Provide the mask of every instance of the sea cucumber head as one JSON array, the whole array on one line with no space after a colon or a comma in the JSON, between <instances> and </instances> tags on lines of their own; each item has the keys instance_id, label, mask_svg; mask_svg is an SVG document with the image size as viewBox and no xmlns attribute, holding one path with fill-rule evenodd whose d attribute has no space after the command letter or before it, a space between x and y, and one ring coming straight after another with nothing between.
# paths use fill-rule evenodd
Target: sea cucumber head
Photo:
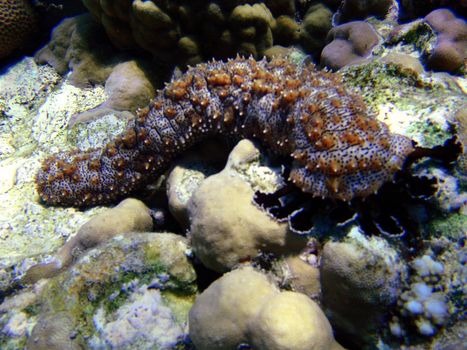
<instances>
[{"instance_id":1,"label":"sea cucumber head","mask_svg":"<svg viewBox=\"0 0 467 350\"><path fill-rule=\"evenodd\" d=\"M377 192L384 183L393 180L395 173L401 169L407 156L413 151L413 142L405 136L389 133L385 125L373 119L379 127L366 127L364 132L356 130L344 131L336 131L325 136L321 135L316 142L312 143L303 151L295 151L293 155L295 159L289 180L304 191L310 193L316 197L327 198L348 201L356 197L364 197ZM352 133L346 136L345 132Z\"/></svg>"}]
</instances>

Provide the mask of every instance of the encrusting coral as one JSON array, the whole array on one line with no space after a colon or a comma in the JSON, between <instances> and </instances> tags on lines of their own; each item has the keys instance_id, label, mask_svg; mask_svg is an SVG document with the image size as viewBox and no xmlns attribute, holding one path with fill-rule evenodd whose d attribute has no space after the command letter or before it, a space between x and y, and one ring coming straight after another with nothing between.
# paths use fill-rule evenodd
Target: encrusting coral
<instances>
[{"instance_id":1,"label":"encrusting coral","mask_svg":"<svg viewBox=\"0 0 467 350\"><path fill-rule=\"evenodd\" d=\"M82 87L102 83L107 80L113 68L123 56L115 50L109 42L103 30L92 18L88 13L74 17L65 19L53 30L50 42L41 49L37 51L34 58L38 63L43 64L47 63L56 69L59 74L64 75L71 69L70 79L73 85Z\"/></svg>"},{"instance_id":2,"label":"encrusting coral","mask_svg":"<svg viewBox=\"0 0 467 350\"><path fill-rule=\"evenodd\" d=\"M60 153L45 160L36 180L41 199L48 204L83 207L112 202L138 191L160 174L174 157L196 142L210 135L219 135L260 139L274 154L293 157L294 162L288 179L303 191L318 197L346 200L370 195L391 179L414 149L412 141L404 136L390 133L386 125L378 121L359 96L347 91L341 81L339 75L317 70L313 65L295 65L281 58L270 61L238 58L227 62L214 61L191 68L180 78L173 81L160 91L148 107L140 110L137 119L130 122L127 131L101 149L83 152Z\"/></svg>"}]
</instances>

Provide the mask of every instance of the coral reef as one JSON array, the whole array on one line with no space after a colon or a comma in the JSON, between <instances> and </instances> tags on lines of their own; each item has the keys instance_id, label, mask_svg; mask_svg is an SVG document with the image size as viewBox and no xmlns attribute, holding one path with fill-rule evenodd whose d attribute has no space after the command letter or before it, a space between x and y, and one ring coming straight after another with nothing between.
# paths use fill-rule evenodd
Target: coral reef
<instances>
[{"instance_id":1,"label":"coral reef","mask_svg":"<svg viewBox=\"0 0 467 350\"><path fill-rule=\"evenodd\" d=\"M437 36L437 43L428 57L428 64L431 69L441 71L455 72L465 65L467 58L467 25L464 18L457 17L450 11L445 9L438 9L428 14L425 18L426 22L433 28Z\"/></svg>"},{"instance_id":2,"label":"coral reef","mask_svg":"<svg viewBox=\"0 0 467 350\"><path fill-rule=\"evenodd\" d=\"M386 17L389 13L393 12L397 12L399 6L397 2L393 0L343 0L335 16L335 23L343 23L356 20L363 20L370 16L374 16L378 18L382 18Z\"/></svg>"},{"instance_id":3,"label":"coral reef","mask_svg":"<svg viewBox=\"0 0 467 350\"><path fill-rule=\"evenodd\" d=\"M268 280L267 276L249 267L244 267L228 273L213 283L202 293L198 296L189 314L189 335L198 349L236 349L243 344L248 344L259 350L267 349L276 350L284 349L291 350L343 349L334 339L330 324L317 304L303 294L288 291L280 292L274 284Z\"/></svg>"},{"instance_id":4,"label":"coral reef","mask_svg":"<svg viewBox=\"0 0 467 350\"><path fill-rule=\"evenodd\" d=\"M84 14L74 17L65 19L56 27L52 33L52 37L49 43L35 54L35 59L38 63L43 64L47 63L54 67L58 73L63 75L71 70L70 81L77 86L86 86L103 83L109 76L113 67L119 60L122 54L117 52L108 41L107 37L100 26L94 22L89 14Z\"/></svg>"},{"instance_id":5,"label":"coral reef","mask_svg":"<svg viewBox=\"0 0 467 350\"><path fill-rule=\"evenodd\" d=\"M72 238L66 242L49 262L32 266L26 273L22 280L23 283L33 283L42 278L47 278L52 277L69 267L71 263L75 261L88 250L100 244L109 240L113 237L128 232L142 232L149 231L153 228L153 224L149 209L142 202L131 198L124 200L115 207L106 211L100 213L84 224Z\"/></svg>"},{"instance_id":6,"label":"coral reef","mask_svg":"<svg viewBox=\"0 0 467 350\"><path fill-rule=\"evenodd\" d=\"M360 21L356 21L343 24L333 28L329 32L326 39L328 43L323 49L321 53L321 64L334 70L337 70L347 65L359 62L371 54L373 48L379 41L378 35L370 23Z\"/></svg>"},{"instance_id":7,"label":"coral reef","mask_svg":"<svg viewBox=\"0 0 467 350\"><path fill-rule=\"evenodd\" d=\"M345 240L338 242L327 242L323 247L320 266L320 275L322 291L322 299L325 312L329 315L335 328L351 339L355 346L368 342L368 338L375 335L375 330L385 317L388 309L396 303L404 274L405 267L398 254L384 239L375 237L367 238L361 233L357 227L353 227L350 231Z\"/></svg>"},{"instance_id":8,"label":"coral reef","mask_svg":"<svg viewBox=\"0 0 467 350\"><path fill-rule=\"evenodd\" d=\"M326 0L322 2L285 0L214 2L119 0L115 1L85 0L100 24L81 17L63 23L54 36L59 38L42 51L49 61L62 64L61 77L51 66L39 66L29 57L0 73L0 349L229 349L343 349L335 340L350 349L459 349L464 347L467 273L465 152L456 164L455 156L461 150L453 134L465 145L465 101L466 81L462 67L453 74L426 72L423 67L443 36L450 47L462 48L458 21L451 18L448 26L422 19L392 30L399 21L389 0L376 4L389 11L372 8L376 1ZM316 69L305 62L317 59L327 33L343 13L351 19L353 12L366 19L381 40L366 58L338 69L340 75ZM172 72L173 64L197 62L213 55L228 57L237 50L258 55L265 54L269 61L240 58L226 62L214 61ZM137 50L118 51L106 44L108 33L123 47ZM133 118L133 111L155 93L155 98ZM174 76L160 92L155 89L170 73ZM299 44L314 55L309 57L289 44ZM112 209L92 205L117 203L128 198ZM50 191L42 201L36 189ZM163 74L153 68L162 61ZM432 9L435 0L418 11Z\"/></svg>"},{"instance_id":9,"label":"coral reef","mask_svg":"<svg viewBox=\"0 0 467 350\"><path fill-rule=\"evenodd\" d=\"M467 55L467 25L462 17L456 17L454 13L446 9L438 9L428 14L425 18L397 26L392 30L387 40L387 44L392 45L396 45L402 43L409 45L416 49L419 57L420 55L428 68L437 71L444 71L457 74L465 73L465 63Z\"/></svg>"},{"instance_id":10,"label":"coral reef","mask_svg":"<svg viewBox=\"0 0 467 350\"><path fill-rule=\"evenodd\" d=\"M32 6L27 0L0 0L0 59L6 58L17 50L22 48L33 36L37 26L37 20L36 15Z\"/></svg>"},{"instance_id":11,"label":"coral reef","mask_svg":"<svg viewBox=\"0 0 467 350\"><path fill-rule=\"evenodd\" d=\"M188 203L188 213L190 221L190 230L192 247L195 254L205 266L216 271L223 272L231 269L240 262L256 257L259 252L281 254L293 254L299 252L306 244L306 238L296 235L290 231L287 223L278 223L253 204L254 191L259 189L271 192L281 181L279 174L271 174L268 168L259 166L259 152L249 140L242 140L232 151L225 169L221 172L205 179L194 192ZM268 184L271 188L267 189Z\"/></svg>"},{"instance_id":12,"label":"coral reef","mask_svg":"<svg viewBox=\"0 0 467 350\"><path fill-rule=\"evenodd\" d=\"M157 59L168 63L195 64L212 57L223 59L234 56L238 53L245 55L252 55L256 58L262 58L267 50L273 45L285 45L302 44L316 56L322 47L323 39L319 38L319 33L325 35L331 24L330 10L327 5L302 2L298 4L293 1L250 1L246 3L241 1L197 2L182 1L178 5L168 2L135 0L131 1L116 1L111 4L95 0L82 0L90 12L104 27L111 41L118 47L124 49L139 47L149 52Z\"/></svg>"},{"instance_id":13,"label":"coral reef","mask_svg":"<svg viewBox=\"0 0 467 350\"><path fill-rule=\"evenodd\" d=\"M60 153L46 160L37 176L38 192L45 203L56 205L86 206L111 202L142 189L150 181L159 175L173 157L197 141L209 135L221 134L243 137L257 137L276 154L289 155L295 160L289 178L297 187L314 196L349 200L355 197L363 197L375 192L383 183L392 179L395 172L401 168L405 159L413 150L412 141L402 136L390 133L385 124L378 121L357 95L347 92L338 75L318 71L311 65L294 65L281 58L269 62L238 58L227 62L214 62L193 67L179 79L175 80L156 96L149 107L139 111L137 120L131 122L126 132L103 148L87 152Z\"/></svg>"},{"instance_id":14,"label":"coral reef","mask_svg":"<svg viewBox=\"0 0 467 350\"><path fill-rule=\"evenodd\" d=\"M6 300L0 306L0 339L8 330L9 336L6 342L2 343L2 348L53 349L100 349L111 346L126 349L170 348L183 341L186 334L186 320L197 289L195 284L196 274L185 253L187 249L186 239L175 234L150 232L118 236L85 253L72 267L55 277L37 284L35 289L21 293ZM22 320L15 315L27 316Z\"/></svg>"}]
</instances>

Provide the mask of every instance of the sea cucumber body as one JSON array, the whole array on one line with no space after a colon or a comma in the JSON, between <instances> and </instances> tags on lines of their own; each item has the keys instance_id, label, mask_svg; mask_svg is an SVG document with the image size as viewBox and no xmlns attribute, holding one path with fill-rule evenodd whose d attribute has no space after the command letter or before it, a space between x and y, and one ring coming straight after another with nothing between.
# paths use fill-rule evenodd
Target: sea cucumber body
<instances>
[{"instance_id":1,"label":"sea cucumber body","mask_svg":"<svg viewBox=\"0 0 467 350\"><path fill-rule=\"evenodd\" d=\"M113 202L144 187L162 173L173 158L198 141L210 135L222 135L258 139L274 153L294 157L290 178L295 185L314 196L344 200L366 196L378 190L384 182L391 180L413 149L412 141L404 136L390 133L386 125L378 120L368 111L360 96L347 91L336 74L319 71L312 65L294 65L282 58L269 61L238 58L227 62L215 61L190 68L182 77L173 81L160 91L148 107L138 111L136 119L130 122L126 131L103 148L85 152L60 153L45 160L36 180L41 199L48 204L80 207Z\"/></svg>"}]
</instances>

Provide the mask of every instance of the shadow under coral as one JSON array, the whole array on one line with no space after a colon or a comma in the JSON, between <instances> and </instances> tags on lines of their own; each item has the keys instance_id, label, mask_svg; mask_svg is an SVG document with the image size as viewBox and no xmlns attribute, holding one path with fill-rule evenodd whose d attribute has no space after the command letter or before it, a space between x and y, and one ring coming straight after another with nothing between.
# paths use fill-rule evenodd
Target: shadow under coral
<instances>
[{"instance_id":1,"label":"shadow under coral","mask_svg":"<svg viewBox=\"0 0 467 350\"><path fill-rule=\"evenodd\" d=\"M301 191L289 183L274 193L269 194L256 192L254 200L256 204L265 210L273 217L281 222L288 222L290 229L298 234L311 234L320 236L334 232L338 233L341 229L352 223L357 224L365 234L382 236L399 244L402 252L409 256L422 246L424 233L423 225L437 210L436 205L428 199L437 192L437 179L414 175L411 168L414 163L422 158L427 158L441 163L448 168L461 152L462 147L455 137L446 141L444 145L431 148L416 147L414 151L407 159L402 170L395 174L394 181L384 184L377 193L364 198L356 198L347 202L313 197L309 194ZM288 170L285 166L284 177L288 179Z\"/></svg>"}]
</instances>

